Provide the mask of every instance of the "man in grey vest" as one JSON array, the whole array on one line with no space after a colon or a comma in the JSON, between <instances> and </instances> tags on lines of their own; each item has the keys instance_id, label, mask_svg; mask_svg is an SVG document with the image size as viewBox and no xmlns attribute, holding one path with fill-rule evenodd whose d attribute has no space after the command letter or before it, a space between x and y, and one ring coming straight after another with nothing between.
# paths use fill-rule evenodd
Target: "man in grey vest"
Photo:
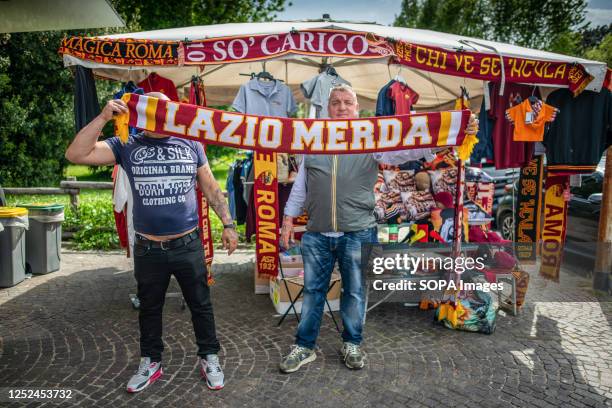
<instances>
[{"instance_id":1,"label":"man in grey vest","mask_svg":"<svg viewBox=\"0 0 612 408\"><path fill-rule=\"evenodd\" d=\"M361 348L363 319L365 310L364 281L360 265L361 257L361 243L377 242L377 229L373 212L375 205L373 188L377 178L379 162L395 165L422 158L432 159L433 155L430 149L417 149L395 152L364 154L328 155L305 155L301 165L285 209L280 244L287 249L293 225L293 218L301 215L306 208L309 218L307 229L301 240L301 248L304 264L304 287L301 319L292 350L280 363L280 371L287 373L297 371L301 366L317 359L314 349L319 330L326 296L335 262L339 264L343 287L340 307L344 329L342 334L343 344L341 351L346 366L351 369L361 369L364 365L364 358ZM352 88L344 84L331 88L328 107L329 117L333 119L359 118L359 107L356 95ZM466 131L474 134L478 122L472 117Z\"/></svg>"}]
</instances>

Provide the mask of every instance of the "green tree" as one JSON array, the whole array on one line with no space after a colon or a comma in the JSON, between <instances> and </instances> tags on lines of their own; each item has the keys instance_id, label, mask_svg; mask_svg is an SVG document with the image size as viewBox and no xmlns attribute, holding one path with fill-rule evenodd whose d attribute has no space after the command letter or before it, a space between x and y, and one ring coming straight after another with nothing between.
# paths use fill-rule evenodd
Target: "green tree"
<instances>
[{"instance_id":1,"label":"green tree","mask_svg":"<svg viewBox=\"0 0 612 408\"><path fill-rule=\"evenodd\" d=\"M232 1L218 0L175 0L171 2L158 1L154 2L144 0L112 0L112 3L131 29L147 30L222 23L260 21L268 21L274 18L276 13L284 10L285 0L236 0Z\"/></svg>"},{"instance_id":2,"label":"green tree","mask_svg":"<svg viewBox=\"0 0 612 408\"><path fill-rule=\"evenodd\" d=\"M66 162L64 158L66 143L74 133L74 127L72 114L73 90L71 75L69 71L63 67L57 55L57 47L64 34L56 32L5 34L0 36L0 135L0 182L6 185L22 185L27 186L53 184L59 179Z\"/></svg>"},{"instance_id":3,"label":"green tree","mask_svg":"<svg viewBox=\"0 0 612 408\"><path fill-rule=\"evenodd\" d=\"M584 13L587 5L586 0L403 0L401 10L395 21L395 26L402 26L428 29L510 43L523 46L571 54L578 54L581 40L580 31L586 28Z\"/></svg>"},{"instance_id":4,"label":"green tree","mask_svg":"<svg viewBox=\"0 0 612 408\"><path fill-rule=\"evenodd\" d=\"M57 185L68 162L64 158L64 152L74 133L73 105L74 81L69 70L64 67L57 52L61 39L67 35L93 35L111 32L157 29L184 26L231 22L261 21L268 20L284 9L285 0L236 0L231 2L210 0L176 0L172 2L135 0L111 0L128 25L124 29L96 30L86 34L74 32L48 32L0 34L0 184L6 186L28 186ZM110 95L117 84L103 83L98 87L101 105Z\"/></svg>"},{"instance_id":5,"label":"green tree","mask_svg":"<svg viewBox=\"0 0 612 408\"><path fill-rule=\"evenodd\" d=\"M608 67L612 67L612 33L606 35L603 39L600 44L590 49L585 52L585 57L588 59L599 61L607 63Z\"/></svg>"}]
</instances>

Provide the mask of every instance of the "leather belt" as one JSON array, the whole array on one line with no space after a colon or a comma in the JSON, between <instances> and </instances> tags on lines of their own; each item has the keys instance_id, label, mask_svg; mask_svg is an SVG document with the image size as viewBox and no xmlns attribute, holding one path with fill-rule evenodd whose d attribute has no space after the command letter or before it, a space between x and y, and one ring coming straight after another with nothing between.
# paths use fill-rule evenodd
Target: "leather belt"
<instances>
[{"instance_id":1,"label":"leather belt","mask_svg":"<svg viewBox=\"0 0 612 408\"><path fill-rule=\"evenodd\" d=\"M199 238L199 229L195 230L178 238L164 241L157 241L151 240L137 233L135 235L135 245L143 246L149 249L154 248L158 248L163 250L167 250L179 248L187 245L193 241Z\"/></svg>"}]
</instances>

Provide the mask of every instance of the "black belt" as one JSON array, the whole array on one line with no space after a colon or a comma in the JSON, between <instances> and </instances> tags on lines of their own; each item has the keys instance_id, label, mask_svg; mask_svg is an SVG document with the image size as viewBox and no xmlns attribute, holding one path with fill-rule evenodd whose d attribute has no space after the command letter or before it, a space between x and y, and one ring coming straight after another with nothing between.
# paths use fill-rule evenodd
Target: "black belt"
<instances>
[{"instance_id":1,"label":"black belt","mask_svg":"<svg viewBox=\"0 0 612 408\"><path fill-rule=\"evenodd\" d=\"M135 235L135 244L141 246L145 247L149 249L154 248L158 248L164 250L174 249L182 247L187 245L193 241L199 238L199 229L195 230L178 238L164 241L157 241L151 240L137 233Z\"/></svg>"}]
</instances>

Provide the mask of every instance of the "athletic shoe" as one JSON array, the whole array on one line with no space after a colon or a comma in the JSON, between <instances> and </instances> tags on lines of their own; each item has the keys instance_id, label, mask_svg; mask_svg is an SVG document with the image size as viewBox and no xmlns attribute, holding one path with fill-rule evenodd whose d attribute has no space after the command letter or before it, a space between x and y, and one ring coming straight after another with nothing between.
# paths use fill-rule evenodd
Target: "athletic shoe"
<instances>
[{"instance_id":1,"label":"athletic shoe","mask_svg":"<svg viewBox=\"0 0 612 408\"><path fill-rule=\"evenodd\" d=\"M224 375L220 364L219 359L217 354L209 354L205 358L201 358L200 363L200 367L201 375L206 381L208 388L212 390L221 390L224 386Z\"/></svg>"},{"instance_id":2,"label":"athletic shoe","mask_svg":"<svg viewBox=\"0 0 612 408\"><path fill-rule=\"evenodd\" d=\"M297 345L293 345L291 351L288 355L283 358L279 366L280 370L285 373L291 373L297 371L301 366L311 362L316 359L316 353L312 350L302 346Z\"/></svg>"},{"instance_id":3,"label":"athletic shoe","mask_svg":"<svg viewBox=\"0 0 612 408\"><path fill-rule=\"evenodd\" d=\"M139 392L154 382L162 376L163 372L161 362L152 362L149 357L142 357L140 363L137 373L131 377L127 385L127 391L131 393Z\"/></svg>"},{"instance_id":4,"label":"athletic shoe","mask_svg":"<svg viewBox=\"0 0 612 408\"><path fill-rule=\"evenodd\" d=\"M340 351L343 357L343 360L346 366L351 369L359 369L363 368L365 363L364 356L363 352L361 351L360 346L349 342L344 342L342 349Z\"/></svg>"}]
</instances>

